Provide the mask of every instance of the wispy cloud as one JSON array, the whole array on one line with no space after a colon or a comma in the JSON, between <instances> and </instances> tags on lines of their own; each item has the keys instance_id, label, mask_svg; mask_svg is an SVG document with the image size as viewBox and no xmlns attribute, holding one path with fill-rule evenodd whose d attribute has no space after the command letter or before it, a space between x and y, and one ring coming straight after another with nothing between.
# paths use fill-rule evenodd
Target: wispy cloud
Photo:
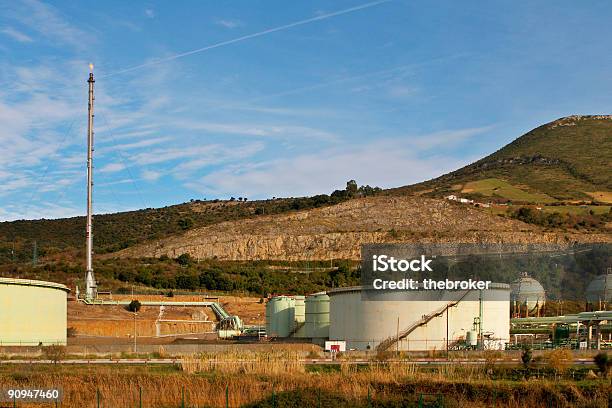
<instances>
[{"instance_id":1,"label":"wispy cloud","mask_svg":"<svg viewBox=\"0 0 612 408\"><path fill-rule=\"evenodd\" d=\"M44 38L51 42L62 44L67 44L79 49L82 49L91 44L93 37L90 33L77 28L57 11L55 7L37 0L23 0L14 3L15 6L7 15L32 31L39 33Z\"/></svg>"},{"instance_id":2,"label":"wispy cloud","mask_svg":"<svg viewBox=\"0 0 612 408\"><path fill-rule=\"evenodd\" d=\"M155 18L156 14L154 10L152 9L148 8L146 9L145 9L144 13L146 17L151 19Z\"/></svg>"},{"instance_id":3,"label":"wispy cloud","mask_svg":"<svg viewBox=\"0 0 612 408\"><path fill-rule=\"evenodd\" d=\"M216 21L216 24L228 29L233 29L242 25L242 23L240 20L230 19L220 19Z\"/></svg>"},{"instance_id":4,"label":"wispy cloud","mask_svg":"<svg viewBox=\"0 0 612 408\"><path fill-rule=\"evenodd\" d=\"M12 27L6 27L0 31L1 32L6 35L19 42L24 43L29 43L33 42L33 39L29 36L17 30Z\"/></svg>"},{"instance_id":5,"label":"wispy cloud","mask_svg":"<svg viewBox=\"0 0 612 408\"><path fill-rule=\"evenodd\" d=\"M351 13L390 2L392 0L379 0L325 14L318 15L314 17L305 19L268 29L229 40L224 41L182 53L173 55L168 57L160 58L138 65L127 68L106 74L105 77L112 76L151 66L160 64L203 52L254 38L289 29L299 26Z\"/></svg>"},{"instance_id":6,"label":"wispy cloud","mask_svg":"<svg viewBox=\"0 0 612 408\"><path fill-rule=\"evenodd\" d=\"M443 131L420 136L397 139L383 139L351 146L333 147L313 153L307 153L287 158L281 158L265 161L234 164L212 172L198 179L191 179L185 183L186 187L205 194L224 196L240 194L261 198L273 196L299 196L312 195L342 187L347 180L356 179L359 183L387 187L406 185L435 177L469 163L474 157L455 157L448 146L484 133L493 127L483 127Z\"/></svg>"}]
</instances>

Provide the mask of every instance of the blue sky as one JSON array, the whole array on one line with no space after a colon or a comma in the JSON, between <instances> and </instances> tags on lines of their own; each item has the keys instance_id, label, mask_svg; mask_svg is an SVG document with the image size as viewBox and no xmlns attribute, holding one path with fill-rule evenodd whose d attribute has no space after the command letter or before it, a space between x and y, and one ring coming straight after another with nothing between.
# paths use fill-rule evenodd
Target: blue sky
<instances>
[{"instance_id":1,"label":"blue sky","mask_svg":"<svg viewBox=\"0 0 612 408\"><path fill-rule=\"evenodd\" d=\"M354 178L361 184L393 187L425 180L455 169L492 152L536 126L569 114L609 114L612 101L612 23L612 11L606 1L378 1L180 1L107 1L84 5L72 1L0 0L0 220L73 216L85 213L86 82L89 62L95 63L96 91L95 212L109 212L168 205L201 198L296 196L328 193Z\"/></svg>"}]
</instances>

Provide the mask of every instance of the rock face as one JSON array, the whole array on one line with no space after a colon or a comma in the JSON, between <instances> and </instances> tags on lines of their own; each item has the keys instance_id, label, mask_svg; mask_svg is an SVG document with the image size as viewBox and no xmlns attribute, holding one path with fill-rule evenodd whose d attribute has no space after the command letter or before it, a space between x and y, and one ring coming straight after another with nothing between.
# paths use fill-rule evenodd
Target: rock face
<instances>
[{"instance_id":1,"label":"rock face","mask_svg":"<svg viewBox=\"0 0 612 408\"><path fill-rule=\"evenodd\" d=\"M266 216L238 221L225 222L189 231L185 234L131 247L110 255L114 257L158 257L164 255L171 257L188 254L197 259L244 260L301 260L360 259L360 244L369 243L410 242L511 243L565 243L575 241L610 241L610 236L544 233L538 228L521 222L492 215L470 207L442 200L414 197L391 197L385 196L355 199L334 206L281 215Z\"/></svg>"}]
</instances>

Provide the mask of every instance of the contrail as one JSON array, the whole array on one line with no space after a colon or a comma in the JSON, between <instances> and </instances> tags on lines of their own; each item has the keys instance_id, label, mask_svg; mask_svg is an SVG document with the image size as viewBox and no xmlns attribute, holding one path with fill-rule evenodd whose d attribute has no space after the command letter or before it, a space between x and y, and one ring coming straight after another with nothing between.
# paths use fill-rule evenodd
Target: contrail
<instances>
[{"instance_id":1,"label":"contrail","mask_svg":"<svg viewBox=\"0 0 612 408\"><path fill-rule=\"evenodd\" d=\"M368 8L392 1L393 0L378 0L342 10L294 22L237 38L221 42L204 47L167 57L158 59L145 63L120 70L104 75L99 78L105 78L151 66L174 60L213 49L239 42L261 36L317 21L323 20Z\"/></svg>"}]
</instances>

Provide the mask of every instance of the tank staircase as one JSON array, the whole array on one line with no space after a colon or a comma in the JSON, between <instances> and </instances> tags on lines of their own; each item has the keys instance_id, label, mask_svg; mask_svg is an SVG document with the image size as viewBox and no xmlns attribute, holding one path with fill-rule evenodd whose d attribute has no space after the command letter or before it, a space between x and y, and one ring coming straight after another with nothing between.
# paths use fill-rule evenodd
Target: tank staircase
<instances>
[{"instance_id":1,"label":"tank staircase","mask_svg":"<svg viewBox=\"0 0 612 408\"><path fill-rule=\"evenodd\" d=\"M405 338L418 328L425 325L435 318L443 315L448 309L457 305L464 299L471 290L468 290L462 295L460 299L448 303L433 313L428 315L425 315L420 319L414 322L406 328L398 333L398 335L391 336L382 341L376 348L376 351L383 352L387 350L397 342Z\"/></svg>"}]
</instances>

